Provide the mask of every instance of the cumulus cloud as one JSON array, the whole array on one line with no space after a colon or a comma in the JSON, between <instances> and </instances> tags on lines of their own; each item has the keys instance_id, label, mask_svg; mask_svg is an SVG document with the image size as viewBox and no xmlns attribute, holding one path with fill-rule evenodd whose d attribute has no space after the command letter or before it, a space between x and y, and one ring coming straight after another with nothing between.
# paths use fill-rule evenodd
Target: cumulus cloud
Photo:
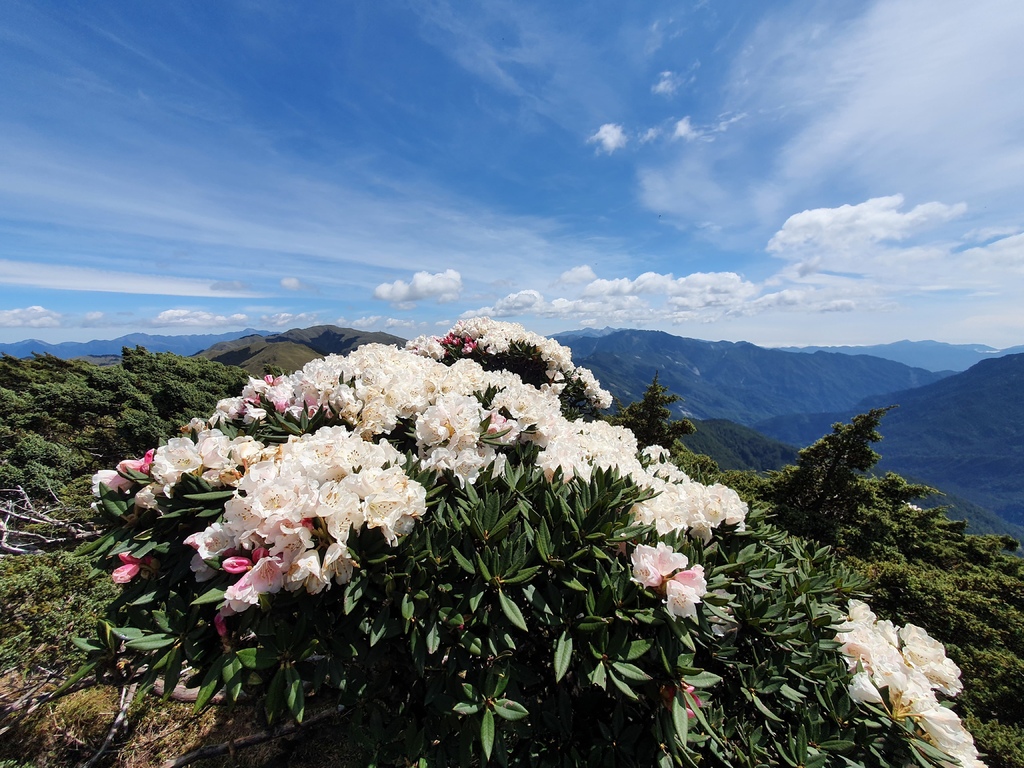
<instances>
[{"instance_id":1,"label":"cumulus cloud","mask_svg":"<svg viewBox=\"0 0 1024 768\"><path fill-rule=\"evenodd\" d=\"M15 327L48 328L60 326L62 317L60 313L50 310L38 305L28 307L8 310L0 310L0 327Z\"/></svg>"},{"instance_id":2,"label":"cumulus cloud","mask_svg":"<svg viewBox=\"0 0 1024 768\"><path fill-rule=\"evenodd\" d=\"M606 123L601 126L594 135L588 138L587 143L595 143L599 145L597 151L610 154L626 146L628 139L621 125L612 123Z\"/></svg>"},{"instance_id":3,"label":"cumulus cloud","mask_svg":"<svg viewBox=\"0 0 1024 768\"><path fill-rule=\"evenodd\" d=\"M202 327L235 326L248 324L249 320L248 316L244 314L221 315L199 310L172 309L161 312L149 321L148 325L157 327L174 326L191 326Z\"/></svg>"},{"instance_id":4,"label":"cumulus cloud","mask_svg":"<svg viewBox=\"0 0 1024 768\"><path fill-rule=\"evenodd\" d=\"M899 210L905 201L902 194L873 198L859 204L809 210L790 216L779 231L769 241L767 248L769 252L785 255L790 252L812 249L845 251L887 241L901 241L922 230L959 217L967 210L964 203L949 205L938 202L923 203L904 213Z\"/></svg>"},{"instance_id":5,"label":"cumulus cloud","mask_svg":"<svg viewBox=\"0 0 1024 768\"><path fill-rule=\"evenodd\" d=\"M419 300L433 299L440 303L452 302L458 299L463 287L460 273L452 269L448 269L443 272L433 274L423 271L415 273L410 283L398 279L392 283L384 283L377 286L373 294L374 298L386 301L396 305L408 306Z\"/></svg>"},{"instance_id":6,"label":"cumulus cloud","mask_svg":"<svg viewBox=\"0 0 1024 768\"><path fill-rule=\"evenodd\" d=\"M760 294L761 288L733 272L711 273L695 273L678 278L672 275L649 272L634 278L594 279L587 283L577 298L563 297L547 300L539 291L528 289L509 294L490 305L463 313L463 317L491 316L496 317L533 316L577 322L583 324L604 323L647 326L724 317Z\"/></svg>"},{"instance_id":7,"label":"cumulus cloud","mask_svg":"<svg viewBox=\"0 0 1024 768\"><path fill-rule=\"evenodd\" d=\"M672 97L681 85L681 78L675 73L671 71L664 71L659 74L659 79L651 88L652 93L668 97Z\"/></svg>"},{"instance_id":8,"label":"cumulus cloud","mask_svg":"<svg viewBox=\"0 0 1024 768\"><path fill-rule=\"evenodd\" d=\"M528 289L508 295L490 306L483 307L477 310L471 310L464 313L460 316L464 318L481 316L502 317L514 317L526 314L545 314L546 304L544 297L540 292L532 289Z\"/></svg>"},{"instance_id":9,"label":"cumulus cloud","mask_svg":"<svg viewBox=\"0 0 1024 768\"><path fill-rule=\"evenodd\" d=\"M335 324L340 326L363 330L379 326L385 318L379 315L371 315L349 320L344 317L340 317L335 320Z\"/></svg>"},{"instance_id":10,"label":"cumulus cloud","mask_svg":"<svg viewBox=\"0 0 1024 768\"><path fill-rule=\"evenodd\" d=\"M749 299L758 293L758 287L732 272L710 273L694 273L678 278L670 274L647 272L634 279L622 278L611 280L597 279L588 284L582 293L587 297L642 295L663 295L670 298L669 304L675 308L698 309L735 304Z\"/></svg>"},{"instance_id":11,"label":"cumulus cloud","mask_svg":"<svg viewBox=\"0 0 1024 768\"><path fill-rule=\"evenodd\" d=\"M678 139L683 139L687 141L692 141L702 137L703 133L695 128L692 124L689 115L676 122L672 137Z\"/></svg>"},{"instance_id":12,"label":"cumulus cloud","mask_svg":"<svg viewBox=\"0 0 1024 768\"><path fill-rule=\"evenodd\" d=\"M319 314L314 312L304 313L293 313L281 312L272 314L265 314L260 317L261 324L273 327L308 327L312 325L316 325L319 321Z\"/></svg>"},{"instance_id":13,"label":"cumulus cloud","mask_svg":"<svg viewBox=\"0 0 1024 768\"><path fill-rule=\"evenodd\" d=\"M592 281L596 279L596 275L593 270L589 265L584 264L572 268L562 273L559 278L558 283L566 285L571 285L584 283Z\"/></svg>"}]
</instances>

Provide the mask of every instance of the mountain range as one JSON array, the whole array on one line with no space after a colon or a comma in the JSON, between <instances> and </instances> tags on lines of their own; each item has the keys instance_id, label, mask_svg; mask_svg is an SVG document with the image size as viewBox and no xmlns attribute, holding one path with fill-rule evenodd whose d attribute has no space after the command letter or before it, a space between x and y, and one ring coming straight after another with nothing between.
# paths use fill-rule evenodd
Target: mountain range
<instances>
[{"instance_id":1,"label":"mountain range","mask_svg":"<svg viewBox=\"0 0 1024 768\"><path fill-rule=\"evenodd\" d=\"M832 352L853 355L868 355L891 360L933 371L963 371L981 361L1011 354L1024 353L1024 345L999 350L986 345L974 344L953 344L928 340L922 341L904 340L887 344L864 346L832 346L778 347L784 351L805 353Z\"/></svg>"},{"instance_id":2,"label":"mountain range","mask_svg":"<svg viewBox=\"0 0 1024 768\"><path fill-rule=\"evenodd\" d=\"M802 445L835 422L847 420L853 415L876 407L898 406L887 413L879 429L885 438L878 449L882 456L879 468L892 470L961 496L992 511L1009 522L1024 526L1024 398L1024 354L1015 354L980 362L970 369L918 388L868 397L854 407L837 412L810 414L769 419L754 426L757 430L779 440Z\"/></svg>"},{"instance_id":3,"label":"mountain range","mask_svg":"<svg viewBox=\"0 0 1024 768\"><path fill-rule=\"evenodd\" d=\"M698 419L725 419L750 426L761 421L788 414L841 411L851 408L868 396L908 389L937 381L946 375L880 358L821 352L806 355L759 347L745 342L711 342L679 337L658 331L619 330L600 336L560 335L560 342L572 348L574 363L591 369L604 386L624 403L639 400L656 373L662 385L683 398L678 413Z\"/></svg>"},{"instance_id":4,"label":"mountain range","mask_svg":"<svg viewBox=\"0 0 1024 768\"><path fill-rule=\"evenodd\" d=\"M184 356L191 356L219 342L236 339L245 336L270 334L270 331L248 329L218 334L184 335L152 335L144 333L134 333L108 340L94 340L87 342L64 342L53 344L36 339L31 339L10 343L0 343L0 353L22 358L47 354L64 359L84 357L97 357L120 356L122 348L141 346L152 352L170 352Z\"/></svg>"}]
</instances>

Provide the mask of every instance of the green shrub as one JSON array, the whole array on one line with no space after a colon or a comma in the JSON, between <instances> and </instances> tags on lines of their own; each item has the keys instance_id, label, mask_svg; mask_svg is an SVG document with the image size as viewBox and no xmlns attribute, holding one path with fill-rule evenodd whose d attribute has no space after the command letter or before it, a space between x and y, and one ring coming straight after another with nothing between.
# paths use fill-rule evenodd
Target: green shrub
<instances>
[{"instance_id":1,"label":"green shrub","mask_svg":"<svg viewBox=\"0 0 1024 768\"><path fill-rule=\"evenodd\" d=\"M0 558L0 657L0 669L16 668L25 672L38 664L55 672L79 664L85 656L69 642L74 634L89 632L116 594L115 586L106 578L96 579L88 560L65 552Z\"/></svg>"},{"instance_id":2,"label":"green shrub","mask_svg":"<svg viewBox=\"0 0 1024 768\"><path fill-rule=\"evenodd\" d=\"M307 690L334 693L349 710L349 735L380 765L657 765L782 766L950 764L917 725L942 712L926 679L915 718L898 709L899 690L877 704L857 704L847 691L851 673L835 628L851 610L847 631L875 631L874 618L846 604L867 582L837 566L828 548L807 545L748 512L731 489L691 482L656 449L640 453L631 432L602 422L568 421L561 410L588 412L608 398L558 345L509 325L476 321L460 324L444 340L416 339L410 353L371 345L345 357L315 361L293 376L250 381L240 397L220 402L211 423L100 476L100 507L114 527L89 549L125 586L95 638L80 642L98 664L127 650L116 669L136 669L169 688L185 676L200 687L199 707L217 691L261 697L269 721L304 717ZM505 360L534 384L501 370Z\"/></svg>"}]
</instances>

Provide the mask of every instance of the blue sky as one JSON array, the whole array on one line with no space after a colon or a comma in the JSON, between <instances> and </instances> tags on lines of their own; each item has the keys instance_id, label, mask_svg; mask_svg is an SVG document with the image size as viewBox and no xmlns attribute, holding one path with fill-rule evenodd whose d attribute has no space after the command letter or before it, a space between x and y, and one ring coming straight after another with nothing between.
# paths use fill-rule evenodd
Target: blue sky
<instances>
[{"instance_id":1,"label":"blue sky","mask_svg":"<svg viewBox=\"0 0 1024 768\"><path fill-rule=\"evenodd\" d=\"M412 336L441 331L462 316L493 315L544 333L588 326L655 328L684 336L781 344L863 344L925 338L1005 347L1024 343L1024 45L1024 3L917 0L798 2L348 2L344 3L186 2L29 3L7 0L0 13L0 341L110 338L134 331L169 334L219 332L250 327L275 331L327 322Z\"/></svg>"}]
</instances>

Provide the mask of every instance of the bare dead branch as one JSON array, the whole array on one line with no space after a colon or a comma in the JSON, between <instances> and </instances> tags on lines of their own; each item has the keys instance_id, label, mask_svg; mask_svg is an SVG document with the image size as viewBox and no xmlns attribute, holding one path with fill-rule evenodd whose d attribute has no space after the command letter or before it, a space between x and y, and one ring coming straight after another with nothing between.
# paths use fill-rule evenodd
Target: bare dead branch
<instances>
[{"instance_id":1,"label":"bare dead branch","mask_svg":"<svg viewBox=\"0 0 1024 768\"><path fill-rule=\"evenodd\" d=\"M92 525L80 523L52 513L63 509L56 497L43 508L38 508L21 486L15 489L0 489L0 555L24 555L37 554L53 548L75 544L97 537L100 532ZM34 525L51 530L45 532L28 529Z\"/></svg>"},{"instance_id":2,"label":"bare dead branch","mask_svg":"<svg viewBox=\"0 0 1024 768\"><path fill-rule=\"evenodd\" d=\"M138 684L132 684L121 688L120 708L105 738L98 751L86 762L80 768L92 768L102 756L108 750L124 723L128 709L135 696Z\"/></svg>"}]
</instances>

